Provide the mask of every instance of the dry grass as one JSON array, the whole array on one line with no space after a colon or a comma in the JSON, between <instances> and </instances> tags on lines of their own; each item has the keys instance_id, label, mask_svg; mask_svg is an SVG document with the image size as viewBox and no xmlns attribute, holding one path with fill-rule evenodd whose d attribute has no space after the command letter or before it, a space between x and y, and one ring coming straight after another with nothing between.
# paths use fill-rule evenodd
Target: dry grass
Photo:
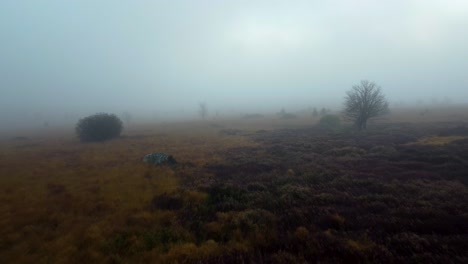
<instances>
[{"instance_id":1,"label":"dry grass","mask_svg":"<svg viewBox=\"0 0 468 264\"><path fill-rule=\"evenodd\" d=\"M441 146L449 144L455 141L467 138L468 137L460 136L431 136L429 137L425 137L418 139L418 141L409 144L428 145L437 146Z\"/></svg>"},{"instance_id":2,"label":"dry grass","mask_svg":"<svg viewBox=\"0 0 468 264\"><path fill-rule=\"evenodd\" d=\"M272 116L256 120L235 119L200 122L170 123L154 125L143 125L127 129L122 138L102 143L81 144L71 133L25 133L29 138L6 139L0 142L0 232L0 263L97 263L108 262L117 263L127 261L118 253L125 249L128 256L134 256L132 261L180 262L204 259L222 252L246 252L248 247L241 243L242 235L238 230L232 231L234 239L222 245L212 240L194 243L197 239L186 227L175 225L178 219L175 211L151 208L151 201L156 196L179 191L183 180L180 175L188 175L194 171L183 167L177 170L164 166L158 167L145 165L142 161L144 155L153 152L164 152L173 155L179 163L201 168L208 164L226 163L224 152L232 149L262 146L247 136L262 130L308 127L317 121L310 116L284 121ZM146 232L155 232L171 225L171 232L183 242L166 249L155 247L145 251ZM182 193L181 198L184 204L203 204L208 195L200 191L190 190ZM415 144L444 145L464 137L451 136L423 138ZM258 229L250 239L260 245L269 239L261 236L269 234ZM245 212L227 213L231 218L248 219L254 214L248 210ZM298 229L295 235L300 240L308 239L309 231L305 228ZM361 249L368 246L349 240L349 247ZM231 129L239 130L238 134L227 135L219 132ZM346 221L337 214L334 221L341 225ZM292 169L286 172L288 177L297 177ZM206 227L217 231L216 221ZM398 120L399 116L391 116L392 121ZM232 225L231 220L225 220L226 225ZM292 188L291 192L303 190Z\"/></svg>"},{"instance_id":3,"label":"dry grass","mask_svg":"<svg viewBox=\"0 0 468 264\"><path fill-rule=\"evenodd\" d=\"M158 194L174 192L179 186L179 178L171 168L148 166L141 161L144 155L151 152L165 152L174 155L180 163L190 162L197 166L221 160L220 154L224 149L256 145L243 136L224 136L218 133L219 128L213 128L205 124L194 123L183 125L167 125L139 128L129 131L123 138L102 143L81 144L70 134L55 135L51 137L43 136L31 139L1 141L0 168L0 249L2 253L0 259L1 263L40 262L69 262L77 259L98 261L109 260L103 254L102 250L107 238L120 230L125 229L130 218L157 226L159 221L164 221L164 213L147 213L151 198Z\"/></svg>"}]
</instances>

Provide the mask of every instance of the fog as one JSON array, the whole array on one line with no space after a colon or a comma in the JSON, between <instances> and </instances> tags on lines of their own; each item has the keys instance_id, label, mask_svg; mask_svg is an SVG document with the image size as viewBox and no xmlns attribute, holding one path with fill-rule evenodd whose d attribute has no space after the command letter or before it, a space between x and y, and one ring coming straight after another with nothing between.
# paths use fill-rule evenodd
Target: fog
<instances>
[{"instance_id":1,"label":"fog","mask_svg":"<svg viewBox=\"0 0 468 264\"><path fill-rule=\"evenodd\" d=\"M363 79L369 79L380 85L390 102L410 104L440 102L453 103L466 103L468 98L468 0L408 0L382 1L361 0L303 1L225 1L191 0L167 1L21 0L1 0L0 8L0 130L28 126L51 125L72 123L81 117L98 112L110 112L120 114L125 111L154 121L197 118L198 103L205 102L211 115L216 112L225 116L251 112L261 113L276 112L283 108L289 111L297 111L310 107L340 108L346 91Z\"/></svg>"}]
</instances>

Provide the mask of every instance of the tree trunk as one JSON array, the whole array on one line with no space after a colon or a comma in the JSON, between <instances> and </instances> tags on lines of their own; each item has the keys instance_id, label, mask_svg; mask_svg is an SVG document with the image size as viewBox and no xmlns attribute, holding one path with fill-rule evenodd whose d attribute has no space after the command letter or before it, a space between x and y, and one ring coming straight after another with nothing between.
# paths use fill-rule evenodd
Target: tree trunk
<instances>
[{"instance_id":1,"label":"tree trunk","mask_svg":"<svg viewBox=\"0 0 468 264\"><path fill-rule=\"evenodd\" d=\"M365 130L367 126L367 119L362 117L359 117L356 121L356 125L359 131L360 130Z\"/></svg>"}]
</instances>

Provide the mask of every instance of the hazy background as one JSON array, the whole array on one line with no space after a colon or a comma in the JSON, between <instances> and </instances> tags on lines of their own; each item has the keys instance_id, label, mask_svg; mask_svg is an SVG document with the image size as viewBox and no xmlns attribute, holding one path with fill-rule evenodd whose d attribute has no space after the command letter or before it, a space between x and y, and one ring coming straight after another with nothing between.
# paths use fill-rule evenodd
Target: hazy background
<instances>
[{"instance_id":1,"label":"hazy background","mask_svg":"<svg viewBox=\"0 0 468 264\"><path fill-rule=\"evenodd\" d=\"M278 111L283 107L290 111L311 107L340 108L346 90L363 79L370 79L381 85L390 102L429 103L435 100L459 103L468 101L468 0L415 0L373 1L369 0L315 1L242 1L173 0L161 1L69 0L0 0L0 129L18 127L23 124L38 125L48 122L52 125L67 121L74 122L85 115L104 111L119 114L125 111L157 120L167 118L196 117L199 103L205 101L211 114L218 110L219 114Z\"/></svg>"}]
</instances>

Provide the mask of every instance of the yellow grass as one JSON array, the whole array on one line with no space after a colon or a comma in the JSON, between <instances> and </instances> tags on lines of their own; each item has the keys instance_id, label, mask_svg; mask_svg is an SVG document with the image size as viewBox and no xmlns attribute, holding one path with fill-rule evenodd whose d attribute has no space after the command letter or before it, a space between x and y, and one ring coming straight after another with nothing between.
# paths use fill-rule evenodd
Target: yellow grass
<instances>
[{"instance_id":1,"label":"yellow grass","mask_svg":"<svg viewBox=\"0 0 468 264\"><path fill-rule=\"evenodd\" d=\"M464 139L468 137L460 136L432 136L430 137L426 137L422 138L415 142L411 143L412 144L425 145L440 146L449 144L457 140Z\"/></svg>"},{"instance_id":2,"label":"yellow grass","mask_svg":"<svg viewBox=\"0 0 468 264\"><path fill-rule=\"evenodd\" d=\"M64 263L77 262L81 263L111 261L103 253L103 249L114 234L126 229L129 224L149 229L154 228L165 222L175 221L175 216L170 212L150 210L151 199L156 195L173 191L180 187L180 179L176 172L169 167L150 166L141 162L144 155L153 152L163 152L171 154L181 163L190 162L197 166L202 166L207 163L219 161L223 150L238 147L252 146L256 144L243 136L225 136L219 133L219 128L212 128L206 124L190 124L185 127L169 126L151 127L146 130L139 129L127 131L126 137L102 143L83 144L77 141L72 134L49 137L44 136L27 140L5 140L0 142L0 232L0 248L9 254L0 255L0 262L5 263L33 262L37 263L60 262ZM205 194L191 191L186 193L187 199L198 202L206 198ZM138 240L133 247L138 248Z\"/></svg>"}]
</instances>

